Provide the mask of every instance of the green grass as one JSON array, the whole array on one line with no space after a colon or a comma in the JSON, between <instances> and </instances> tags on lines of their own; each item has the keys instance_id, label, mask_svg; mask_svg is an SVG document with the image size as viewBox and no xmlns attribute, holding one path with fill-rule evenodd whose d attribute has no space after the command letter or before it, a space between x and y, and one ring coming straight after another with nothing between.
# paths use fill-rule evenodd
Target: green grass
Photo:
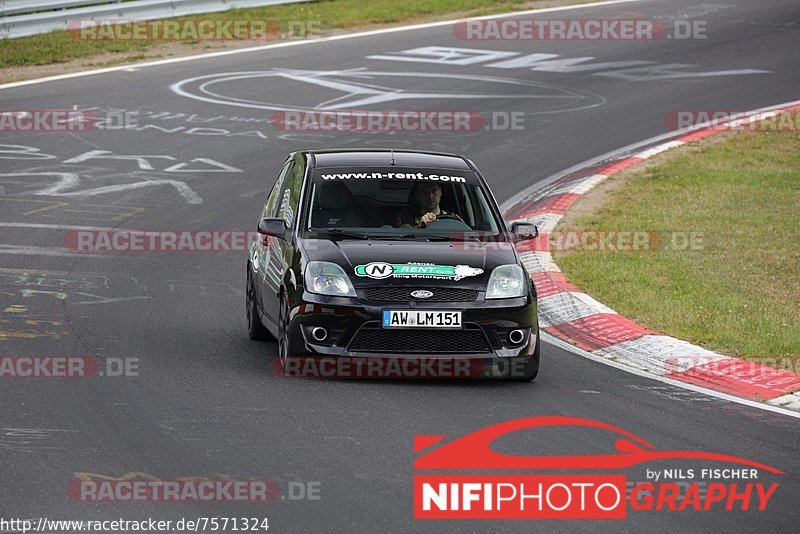
<instances>
[{"instance_id":1,"label":"green grass","mask_svg":"<svg viewBox=\"0 0 800 534\"><path fill-rule=\"evenodd\" d=\"M704 248L695 252L662 250L650 253L572 253L555 258L558 265L577 286L620 313L648 327L728 355L743 357L800 357L800 132L747 132L695 151L680 150L668 155L663 163L631 175L619 188L610 192L608 201L593 213L568 224L573 227L607 230L677 231L700 232L704 235Z\"/></svg>"},{"instance_id":2,"label":"green grass","mask_svg":"<svg viewBox=\"0 0 800 534\"><path fill-rule=\"evenodd\" d=\"M266 19L277 21L282 31L286 30L289 21L319 21L322 30L345 29L368 25L397 23L422 20L428 18L451 13L458 13L474 16L515 10L526 4L532 4L529 0L369 0L325 0L314 2L232 10L224 12L201 15L204 20L216 20L225 19L248 20ZM120 40L81 40L73 38L65 31L55 31L51 33L15 39L0 40L0 68L61 63L102 54L130 52L147 53L156 42ZM574 0L568 3L583 3L590 0ZM195 15L184 19L199 18Z\"/></svg>"}]
</instances>

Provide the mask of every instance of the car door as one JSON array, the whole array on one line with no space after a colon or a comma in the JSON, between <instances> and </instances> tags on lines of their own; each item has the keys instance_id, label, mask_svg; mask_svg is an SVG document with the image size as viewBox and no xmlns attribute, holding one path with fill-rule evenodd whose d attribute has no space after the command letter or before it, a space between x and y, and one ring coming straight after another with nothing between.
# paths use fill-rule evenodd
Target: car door
<instances>
[{"instance_id":1,"label":"car door","mask_svg":"<svg viewBox=\"0 0 800 534\"><path fill-rule=\"evenodd\" d=\"M262 310L267 314L270 321L277 324L277 314L273 315L270 311L275 307L270 304L277 301L277 292L280 285L280 274L275 270L272 256L276 254L278 238L270 236L259 236L255 249L254 268L256 272L255 276L258 281L258 295ZM290 159L284 165L272 189L262 210L261 218L276 217L280 207L280 200L284 190L287 178L290 174L294 161Z\"/></svg>"},{"instance_id":2,"label":"car door","mask_svg":"<svg viewBox=\"0 0 800 534\"><path fill-rule=\"evenodd\" d=\"M300 199L305 175L305 165L301 155L298 154L291 169L288 173L278 200L277 211L275 217L282 218L288 228L286 240L272 237L269 269L273 269L279 278L276 293L279 288L287 269L292 265L296 251L296 244L294 238L296 225L298 224ZM265 302L266 311L271 317L278 318L279 304L277 297Z\"/></svg>"}]
</instances>

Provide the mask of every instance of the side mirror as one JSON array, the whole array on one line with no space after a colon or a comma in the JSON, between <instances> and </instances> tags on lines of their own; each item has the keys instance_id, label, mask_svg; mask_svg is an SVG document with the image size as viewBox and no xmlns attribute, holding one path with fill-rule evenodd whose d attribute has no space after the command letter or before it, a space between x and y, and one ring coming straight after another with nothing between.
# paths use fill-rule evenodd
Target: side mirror
<instances>
[{"instance_id":1,"label":"side mirror","mask_svg":"<svg viewBox=\"0 0 800 534\"><path fill-rule=\"evenodd\" d=\"M536 238L539 234L538 228L535 224L523 222L512 222L510 230L514 238L515 242Z\"/></svg>"},{"instance_id":2,"label":"side mirror","mask_svg":"<svg viewBox=\"0 0 800 534\"><path fill-rule=\"evenodd\" d=\"M265 218L260 220L257 230L258 233L264 236L273 236L282 239L286 239L285 233L287 229L285 222L282 218Z\"/></svg>"}]
</instances>

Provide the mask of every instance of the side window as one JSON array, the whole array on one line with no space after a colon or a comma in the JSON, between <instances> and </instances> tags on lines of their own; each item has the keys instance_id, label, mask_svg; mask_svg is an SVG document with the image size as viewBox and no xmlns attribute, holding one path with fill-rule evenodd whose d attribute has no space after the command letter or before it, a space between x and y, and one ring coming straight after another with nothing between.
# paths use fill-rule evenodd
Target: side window
<instances>
[{"instance_id":1,"label":"side window","mask_svg":"<svg viewBox=\"0 0 800 534\"><path fill-rule=\"evenodd\" d=\"M292 170L286 182L281 198L281 206L277 216L283 218L288 227L292 227L297 212L304 175L304 167L300 164L296 164Z\"/></svg>"},{"instance_id":2,"label":"side window","mask_svg":"<svg viewBox=\"0 0 800 534\"><path fill-rule=\"evenodd\" d=\"M285 182L286 177L290 170L293 163L293 161L288 161L284 166L275 183L268 197L265 205L262 211L261 218L275 217L276 209L278 205L278 199L283 190L283 186Z\"/></svg>"}]
</instances>

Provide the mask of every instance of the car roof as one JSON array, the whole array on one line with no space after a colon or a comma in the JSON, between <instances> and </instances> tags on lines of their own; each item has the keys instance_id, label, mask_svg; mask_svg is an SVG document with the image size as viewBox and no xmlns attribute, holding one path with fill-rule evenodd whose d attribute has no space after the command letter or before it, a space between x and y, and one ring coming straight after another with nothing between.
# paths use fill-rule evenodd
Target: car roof
<instances>
[{"instance_id":1,"label":"car roof","mask_svg":"<svg viewBox=\"0 0 800 534\"><path fill-rule=\"evenodd\" d=\"M310 156L310 166L318 168L347 167L387 167L391 165L394 157L394 165L401 167L421 167L439 169L475 170L464 156L447 153L401 149L386 149L341 149L307 150L302 151Z\"/></svg>"}]
</instances>

